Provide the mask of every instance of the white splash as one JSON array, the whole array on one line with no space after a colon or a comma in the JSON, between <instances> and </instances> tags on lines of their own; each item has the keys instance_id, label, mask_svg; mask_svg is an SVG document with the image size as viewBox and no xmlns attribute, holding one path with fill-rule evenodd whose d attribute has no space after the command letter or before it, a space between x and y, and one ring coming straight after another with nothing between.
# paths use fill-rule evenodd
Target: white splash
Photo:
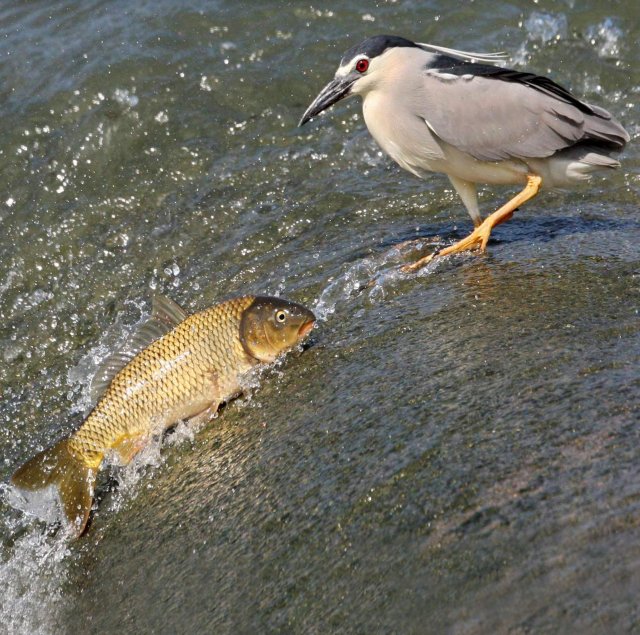
<instances>
[{"instance_id":1,"label":"white splash","mask_svg":"<svg viewBox=\"0 0 640 635\"><path fill-rule=\"evenodd\" d=\"M512 61L516 64L525 64L531 59L531 50L535 50L550 42L557 42L567 37L568 31L568 21L566 15L561 13L556 14L534 11L529 16L521 25L526 32L526 38L517 51L513 56Z\"/></svg>"},{"instance_id":2,"label":"white splash","mask_svg":"<svg viewBox=\"0 0 640 635\"><path fill-rule=\"evenodd\" d=\"M42 532L42 525L28 520L26 526L24 518L15 523L5 517L4 522L8 535L23 532L11 545L3 545L0 564L0 621L2 632L8 635L19 635L32 634L47 635L62 632L61 615L64 608L64 601L62 589L67 575L67 559L70 553L65 535L60 531L56 536ZM2 498L6 500L6 491L2 490Z\"/></svg>"},{"instance_id":3,"label":"white splash","mask_svg":"<svg viewBox=\"0 0 640 635\"><path fill-rule=\"evenodd\" d=\"M624 35L622 30L614 22L612 18L607 18L599 24L588 28L586 36L591 45L596 47L599 57L606 58L615 58L619 56L620 52L620 40Z\"/></svg>"},{"instance_id":4,"label":"white splash","mask_svg":"<svg viewBox=\"0 0 640 635\"><path fill-rule=\"evenodd\" d=\"M340 304L348 301L361 294L365 295L369 301L374 302L382 301L386 295L388 288L396 285L399 280L405 279L410 275L416 275L403 273L398 266L404 261L406 249L423 248L434 243L435 239L399 244L379 254L361 260L351 265L341 274L334 278L330 278L327 285L320 295L313 309L318 320L325 321L335 312ZM436 259L431 263L420 270L417 275L422 276L429 275L434 271L440 261Z\"/></svg>"},{"instance_id":5,"label":"white splash","mask_svg":"<svg viewBox=\"0 0 640 635\"><path fill-rule=\"evenodd\" d=\"M113 97L119 104L127 108L135 108L139 102L139 98L132 92L126 89L118 88L114 90Z\"/></svg>"},{"instance_id":6,"label":"white splash","mask_svg":"<svg viewBox=\"0 0 640 635\"><path fill-rule=\"evenodd\" d=\"M555 14L533 11L524 24L527 34L527 38L531 41L537 41L543 44L552 41L556 41L566 37L568 30L568 21L566 15L562 14Z\"/></svg>"}]
</instances>

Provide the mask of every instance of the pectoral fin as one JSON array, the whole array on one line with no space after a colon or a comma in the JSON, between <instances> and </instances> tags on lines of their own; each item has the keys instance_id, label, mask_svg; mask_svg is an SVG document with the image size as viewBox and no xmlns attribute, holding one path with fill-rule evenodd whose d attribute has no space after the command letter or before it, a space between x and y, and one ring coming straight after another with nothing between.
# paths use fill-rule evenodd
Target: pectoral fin
<instances>
[{"instance_id":1,"label":"pectoral fin","mask_svg":"<svg viewBox=\"0 0 640 635\"><path fill-rule=\"evenodd\" d=\"M214 402L207 408L203 411L187 419L189 426L193 428L198 428L203 425L207 424L211 419L213 419L219 407L219 402Z\"/></svg>"},{"instance_id":2,"label":"pectoral fin","mask_svg":"<svg viewBox=\"0 0 640 635\"><path fill-rule=\"evenodd\" d=\"M118 457L122 465L128 465L134 457L139 452L144 448L147 442L146 438L142 436L123 436L111 447L118 455Z\"/></svg>"}]
</instances>

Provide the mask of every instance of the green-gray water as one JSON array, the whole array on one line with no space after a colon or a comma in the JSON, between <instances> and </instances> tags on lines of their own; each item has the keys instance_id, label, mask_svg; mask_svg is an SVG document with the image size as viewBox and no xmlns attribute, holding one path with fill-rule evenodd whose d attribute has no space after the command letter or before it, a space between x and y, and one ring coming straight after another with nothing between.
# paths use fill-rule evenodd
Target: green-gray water
<instances>
[{"instance_id":1,"label":"green-gray water","mask_svg":"<svg viewBox=\"0 0 640 635\"><path fill-rule=\"evenodd\" d=\"M640 319L640 155L634 140L640 135L640 10L636 2L496 0L470 3L426 1L300 3L205 1L92 2L6 2L0 8L0 175L1 448L3 481L22 461L78 425L89 406L89 380L96 366L148 314L150 294L161 291L193 311L240 292L278 293L312 306L321 318L310 348L265 374L249 397L229 405L210 427L191 438L180 430L125 470L111 470L88 536L68 547L7 504L0 502L0 632L17 633L599 633L640 632L640 430ZM429 245L448 243L470 231L471 221L443 175L419 182L383 157L365 129L357 101L342 104L301 130L295 126L305 107L331 77L344 49L377 32L475 51L508 51L511 65L549 75L588 101L608 108L633 135L620 170L578 192L545 192L496 230L486 257L462 256L431 266L420 275L398 276L393 267L413 255L394 252L393 245L420 236ZM484 211L496 207L513 190L491 187L480 198Z\"/></svg>"}]
</instances>

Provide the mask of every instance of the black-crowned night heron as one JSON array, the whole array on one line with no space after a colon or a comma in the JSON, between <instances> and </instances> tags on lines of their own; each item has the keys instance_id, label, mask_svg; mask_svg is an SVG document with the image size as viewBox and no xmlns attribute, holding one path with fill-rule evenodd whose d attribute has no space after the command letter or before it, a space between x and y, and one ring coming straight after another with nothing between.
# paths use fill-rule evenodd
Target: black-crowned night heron
<instances>
[{"instance_id":1,"label":"black-crowned night heron","mask_svg":"<svg viewBox=\"0 0 640 635\"><path fill-rule=\"evenodd\" d=\"M492 228L511 217L518 207L536 195L541 187L568 187L587 180L595 170L620 167L610 154L621 151L630 137L623 127L605 110L579 100L567 90L545 77L492 65L502 58L503 54L478 54L413 42L397 36L382 35L369 38L346 52L333 79L320 93L302 116L300 126L346 96L359 95L363 98L363 116L369 131L383 150L404 169L422 178L428 172L446 173L474 221L475 229L469 236L437 253L443 255L479 248L485 250ZM524 185L522 191L483 221L477 203L476 183ZM410 271L419 268L432 258L433 254L404 268Z\"/></svg>"}]
</instances>

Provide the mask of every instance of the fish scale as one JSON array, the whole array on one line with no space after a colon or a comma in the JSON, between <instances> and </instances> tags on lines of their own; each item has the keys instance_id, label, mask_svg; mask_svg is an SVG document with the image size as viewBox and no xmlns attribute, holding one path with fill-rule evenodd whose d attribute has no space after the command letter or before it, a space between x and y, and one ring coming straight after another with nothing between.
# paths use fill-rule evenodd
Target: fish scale
<instances>
[{"instance_id":1,"label":"fish scale","mask_svg":"<svg viewBox=\"0 0 640 635\"><path fill-rule=\"evenodd\" d=\"M228 390L215 396L222 401L237 383L237 374L248 371L254 363L243 349L240 340L232 334L237 334L242 313L254 301L253 297L247 296L218 305L193 315L140 353L117 375L82 427L70 442L71 450L81 455L91 467L97 467L108 449L113 448L122 437L134 438L152 433L154 428L163 429L166 425L165 417L185 399L196 399L206 391L212 375L217 374L219 384ZM199 413L186 411L178 418L186 418Z\"/></svg>"},{"instance_id":2,"label":"fish scale","mask_svg":"<svg viewBox=\"0 0 640 635\"><path fill-rule=\"evenodd\" d=\"M75 534L80 535L85 529L92 503L96 474L106 454L113 450L126 465L154 434L159 433L181 420L204 422L213 417L219 405L239 392L241 376L259 363L268 363L300 341L310 331L315 319L314 314L300 305L278 298L243 296L226 301L187 317L182 309L167 299L155 299L151 320L132 338L131 349L116 354L107 361L92 389L106 387L90 414L76 432L36 456L16 471L10 480L17 489L27 493L53 486L57 488L64 513Z\"/></svg>"}]
</instances>

